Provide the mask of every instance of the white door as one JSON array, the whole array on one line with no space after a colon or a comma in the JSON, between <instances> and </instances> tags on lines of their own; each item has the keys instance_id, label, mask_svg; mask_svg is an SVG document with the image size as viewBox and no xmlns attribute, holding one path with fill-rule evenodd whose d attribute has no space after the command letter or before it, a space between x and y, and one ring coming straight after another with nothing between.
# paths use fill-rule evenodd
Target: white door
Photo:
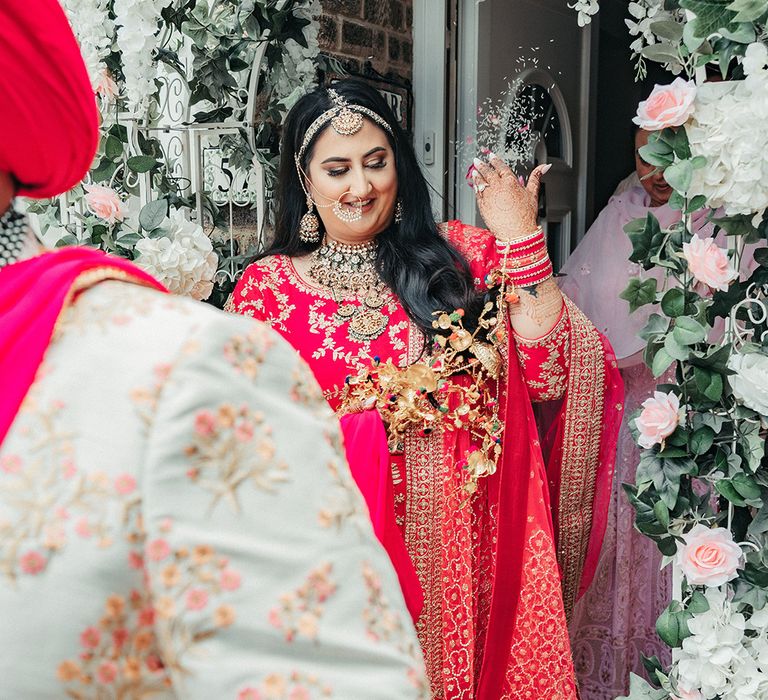
<instances>
[{"instance_id":1,"label":"white door","mask_svg":"<svg viewBox=\"0 0 768 700\"><path fill-rule=\"evenodd\" d=\"M479 223L473 193L465 184L463 175L476 152L478 121L485 118L478 106L497 104L502 98L507 104L491 147L499 153L528 153L516 167L518 174L527 174L536 163L552 163L542 195L541 220L547 232L548 243L555 268L559 268L583 234L590 176L590 79L592 47L592 30L578 28L575 12L562 0L459 0L457 31L459 45L457 78L453 87L457 104L457 166L455 170L453 200L458 218L470 223Z\"/></svg>"}]
</instances>

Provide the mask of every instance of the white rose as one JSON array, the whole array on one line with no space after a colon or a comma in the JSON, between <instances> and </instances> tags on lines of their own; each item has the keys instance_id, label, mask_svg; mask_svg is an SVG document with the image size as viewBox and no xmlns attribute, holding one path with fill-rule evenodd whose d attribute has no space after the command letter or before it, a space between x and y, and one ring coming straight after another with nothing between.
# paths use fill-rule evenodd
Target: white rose
<instances>
[{"instance_id":1,"label":"white rose","mask_svg":"<svg viewBox=\"0 0 768 700\"><path fill-rule=\"evenodd\" d=\"M768 50L764 44L760 42L753 42L747 48L742 63L743 68L746 75L750 75L762 70L768 62Z\"/></svg>"},{"instance_id":2,"label":"white rose","mask_svg":"<svg viewBox=\"0 0 768 700\"><path fill-rule=\"evenodd\" d=\"M761 353L755 352L751 353L736 353L731 356L728 363L728 367L737 373L730 376L729 380L734 396L739 402L764 416L768 417L768 356Z\"/></svg>"}]
</instances>

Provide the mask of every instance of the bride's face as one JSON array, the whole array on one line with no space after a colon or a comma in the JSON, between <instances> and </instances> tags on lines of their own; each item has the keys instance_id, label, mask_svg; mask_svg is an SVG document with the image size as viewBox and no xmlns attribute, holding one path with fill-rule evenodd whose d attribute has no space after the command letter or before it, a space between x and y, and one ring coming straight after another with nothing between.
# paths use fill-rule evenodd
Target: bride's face
<instances>
[{"instance_id":1,"label":"bride's face","mask_svg":"<svg viewBox=\"0 0 768 700\"><path fill-rule=\"evenodd\" d=\"M316 141L311 158L306 169L308 178L307 187L317 205L317 210L329 237L340 242L354 244L370 240L389 226L393 218L398 186L394 155L385 132L368 119L364 119L363 127L352 136L340 135L331 127L326 128ZM338 201L348 214L360 214L359 220L348 222L334 214L332 205Z\"/></svg>"}]
</instances>

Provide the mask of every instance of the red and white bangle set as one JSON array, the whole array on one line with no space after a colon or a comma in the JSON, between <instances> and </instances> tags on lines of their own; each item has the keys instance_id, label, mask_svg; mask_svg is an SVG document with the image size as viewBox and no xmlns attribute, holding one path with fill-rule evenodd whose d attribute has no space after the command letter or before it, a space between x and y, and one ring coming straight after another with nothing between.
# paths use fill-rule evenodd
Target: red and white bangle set
<instances>
[{"instance_id":1,"label":"red and white bangle set","mask_svg":"<svg viewBox=\"0 0 768 700\"><path fill-rule=\"evenodd\" d=\"M502 271L510 282L516 287L527 287L537 285L553 277L553 268L548 253L543 229L539 227L535 232L524 237L507 242L497 241L497 249L502 258Z\"/></svg>"}]
</instances>

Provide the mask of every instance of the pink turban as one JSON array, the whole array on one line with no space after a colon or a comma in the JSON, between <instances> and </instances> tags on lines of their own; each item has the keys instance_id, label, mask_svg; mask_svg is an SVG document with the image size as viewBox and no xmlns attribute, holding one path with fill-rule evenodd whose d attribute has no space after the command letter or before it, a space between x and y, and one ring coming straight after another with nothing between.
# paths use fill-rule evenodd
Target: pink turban
<instances>
[{"instance_id":1,"label":"pink turban","mask_svg":"<svg viewBox=\"0 0 768 700\"><path fill-rule=\"evenodd\" d=\"M0 0L0 170L12 174L18 185L18 194L38 198L52 197L70 189L79 182L91 166L98 143L98 119L94 93L78 46L65 15L57 0Z\"/></svg>"}]
</instances>

